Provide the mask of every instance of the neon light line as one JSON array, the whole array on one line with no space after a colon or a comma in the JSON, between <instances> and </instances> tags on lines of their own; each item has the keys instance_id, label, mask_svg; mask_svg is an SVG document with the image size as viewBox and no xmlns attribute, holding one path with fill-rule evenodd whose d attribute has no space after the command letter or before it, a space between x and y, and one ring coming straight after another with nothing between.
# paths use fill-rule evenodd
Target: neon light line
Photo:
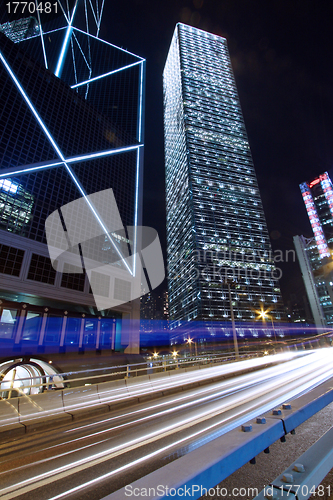
<instances>
[{"instance_id":1,"label":"neon light line","mask_svg":"<svg viewBox=\"0 0 333 500\"><path fill-rule=\"evenodd\" d=\"M71 86L72 89L88 84L100 79L111 75L130 68L139 64L142 64L142 61L138 61L138 62L133 63L124 67L113 70L109 72L90 79L82 82L75 85Z\"/></svg>"},{"instance_id":2,"label":"neon light line","mask_svg":"<svg viewBox=\"0 0 333 500\"><path fill-rule=\"evenodd\" d=\"M144 62L141 63L140 74L140 86L139 105L139 114L138 133L138 141L141 142L142 128L142 113L143 93L143 66Z\"/></svg>"},{"instance_id":3,"label":"neon light line","mask_svg":"<svg viewBox=\"0 0 333 500\"><path fill-rule=\"evenodd\" d=\"M100 19L98 7L98 0L96 0L96 15L97 19ZM97 21L96 24L97 26Z\"/></svg>"},{"instance_id":4,"label":"neon light line","mask_svg":"<svg viewBox=\"0 0 333 500\"><path fill-rule=\"evenodd\" d=\"M32 104L29 99L20 83L13 72L0 51L0 58L11 77L18 88L22 96L38 122L42 129L54 148L72 179L99 223L107 237L124 263L131 275L133 275L131 270L123 256L115 243L109 234L109 233L102 220L99 216L95 208L91 202L88 198L83 188L72 170L66 162L66 160L58 146L54 140Z\"/></svg>"},{"instance_id":5,"label":"neon light line","mask_svg":"<svg viewBox=\"0 0 333 500\"><path fill-rule=\"evenodd\" d=\"M74 48L73 42L73 38L71 38L71 48L73 64L74 72L75 81L77 84L78 78L77 80L77 75L75 59Z\"/></svg>"},{"instance_id":6,"label":"neon light line","mask_svg":"<svg viewBox=\"0 0 333 500\"><path fill-rule=\"evenodd\" d=\"M98 22L96 16L91 0L89 0L89 1L93 15L93 16L95 20L96 26L97 28Z\"/></svg>"},{"instance_id":7,"label":"neon light line","mask_svg":"<svg viewBox=\"0 0 333 500\"><path fill-rule=\"evenodd\" d=\"M48 69L48 65L45 48L43 36L42 24L41 23L39 11L38 6L38 0L35 0L36 7L38 19L38 21L40 32L41 41L44 58L45 65L46 69Z\"/></svg>"},{"instance_id":8,"label":"neon light line","mask_svg":"<svg viewBox=\"0 0 333 500\"><path fill-rule=\"evenodd\" d=\"M69 23L69 16L68 18L63 7L60 1L61 0L57 0L59 5L60 5L60 7L62 11L67 23Z\"/></svg>"},{"instance_id":9,"label":"neon light line","mask_svg":"<svg viewBox=\"0 0 333 500\"><path fill-rule=\"evenodd\" d=\"M31 172L33 172L41 170L48 169L63 165L62 161L53 163L48 163L45 165L41 165L33 167L24 168L24 166L19 169L21 170L16 170L6 169L0 173L0 178L9 177L15 175L25 174Z\"/></svg>"},{"instance_id":10,"label":"neon light line","mask_svg":"<svg viewBox=\"0 0 333 500\"><path fill-rule=\"evenodd\" d=\"M134 228L134 237L133 260L133 271L134 277L136 272L136 263L137 241L137 232L138 218L139 196L139 192L140 170L140 156L141 152L138 148L137 154L136 177L135 200L135 205ZM141 142L142 130L142 115L143 93L143 69L144 61L142 61L140 68L140 79L139 102L139 109L138 132L138 138Z\"/></svg>"},{"instance_id":11,"label":"neon light line","mask_svg":"<svg viewBox=\"0 0 333 500\"><path fill-rule=\"evenodd\" d=\"M91 66L90 68L88 61L86 59L85 55L77 38L74 32L73 36L78 46L84 60L88 69L91 70ZM70 88L72 88L76 87L81 84L77 84L73 87Z\"/></svg>"},{"instance_id":12,"label":"neon light line","mask_svg":"<svg viewBox=\"0 0 333 500\"><path fill-rule=\"evenodd\" d=\"M64 161L52 161L46 163L40 164L30 165L18 167L13 167L6 169L0 170L0 178L4 178L9 177L15 175L25 174L29 172L39 171L40 170L53 168L58 166L63 165ZM120 154L137 149L143 147L143 144L137 144L139 145L128 146L121 148L108 150L84 155L73 157L67 158L65 159L66 163L82 162L104 157L111 156L114 154Z\"/></svg>"},{"instance_id":13,"label":"neon light line","mask_svg":"<svg viewBox=\"0 0 333 500\"><path fill-rule=\"evenodd\" d=\"M72 157L65 160L69 163L72 163L80 161L86 161L90 159L99 158L105 156L109 156L114 154L118 154L134 150L143 147L143 144L139 144L131 146L126 146L122 148L114 149L109 150L95 153L88 154L80 156Z\"/></svg>"},{"instance_id":14,"label":"neon light line","mask_svg":"<svg viewBox=\"0 0 333 500\"><path fill-rule=\"evenodd\" d=\"M63 65L64 60L71 34L73 29L72 24L76 10L78 2L78 0L76 0L75 7L74 5L72 16L68 25L66 33L62 47L59 58L57 66L55 72L55 76L60 77L61 72Z\"/></svg>"},{"instance_id":15,"label":"neon light line","mask_svg":"<svg viewBox=\"0 0 333 500\"><path fill-rule=\"evenodd\" d=\"M97 31L96 36L98 39L100 29L101 21L104 8L105 0L102 0L101 10L99 18L99 20L97 28L98 28Z\"/></svg>"},{"instance_id":16,"label":"neon light line","mask_svg":"<svg viewBox=\"0 0 333 500\"><path fill-rule=\"evenodd\" d=\"M73 27L73 30L80 32L87 36L89 36L95 39L112 47L116 49L126 53L132 56L141 61L145 61L145 59L139 56L124 49L99 38L89 33L87 33L80 29L76 27Z\"/></svg>"},{"instance_id":17,"label":"neon light line","mask_svg":"<svg viewBox=\"0 0 333 500\"><path fill-rule=\"evenodd\" d=\"M137 241L137 235L138 213L139 192L140 164L140 149L138 149L137 152L136 178L135 197L135 205L134 226L134 235L133 256L133 276L135 276L136 272L136 263Z\"/></svg>"}]
</instances>

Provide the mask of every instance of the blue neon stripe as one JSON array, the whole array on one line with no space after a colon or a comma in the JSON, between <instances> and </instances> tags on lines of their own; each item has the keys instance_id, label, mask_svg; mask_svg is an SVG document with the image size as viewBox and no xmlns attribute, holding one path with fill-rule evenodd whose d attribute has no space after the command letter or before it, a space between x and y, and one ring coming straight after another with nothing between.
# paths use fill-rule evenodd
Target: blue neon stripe
<instances>
[{"instance_id":1,"label":"blue neon stripe","mask_svg":"<svg viewBox=\"0 0 333 500\"><path fill-rule=\"evenodd\" d=\"M82 33L87 36L89 36L97 40L110 46L128 54L140 60L141 61L145 61L145 59L139 56L124 49L99 38L76 27L73 27L74 30Z\"/></svg>"},{"instance_id":2,"label":"blue neon stripe","mask_svg":"<svg viewBox=\"0 0 333 500\"><path fill-rule=\"evenodd\" d=\"M66 33L62 47L57 66L55 72L55 76L60 77L65 57L69 43L70 37L71 34L73 29L72 24L76 10L78 2L78 0L76 0L75 7L74 5L72 16L69 23L67 28Z\"/></svg>"},{"instance_id":3,"label":"blue neon stripe","mask_svg":"<svg viewBox=\"0 0 333 500\"><path fill-rule=\"evenodd\" d=\"M72 89L88 84L100 79L125 70L142 63L143 62L139 61L129 65L109 72L98 76L79 83L72 86L71 87Z\"/></svg>"},{"instance_id":4,"label":"blue neon stripe","mask_svg":"<svg viewBox=\"0 0 333 500\"><path fill-rule=\"evenodd\" d=\"M115 149L74 157L66 158L66 163L72 163L90 160L92 159L110 156L114 154L121 154L125 152L132 151L139 148L143 147L143 143L138 145L130 146L122 148ZM0 178L7 177L14 175L25 174L31 172L52 168L58 166L63 165L63 161L57 162L52 161L42 165L38 165L25 168L25 166L18 167L18 170L8 169L4 169L0 174Z\"/></svg>"}]
</instances>

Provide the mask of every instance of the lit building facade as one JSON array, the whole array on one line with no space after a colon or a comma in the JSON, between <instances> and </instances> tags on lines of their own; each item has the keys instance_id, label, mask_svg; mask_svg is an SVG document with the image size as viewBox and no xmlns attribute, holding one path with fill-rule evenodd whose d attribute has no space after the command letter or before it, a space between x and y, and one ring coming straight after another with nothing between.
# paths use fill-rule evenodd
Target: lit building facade
<instances>
[{"instance_id":1,"label":"lit building facade","mask_svg":"<svg viewBox=\"0 0 333 500\"><path fill-rule=\"evenodd\" d=\"M312 229L320 258L323 259L330 257L331 255L330 249L333 249L333 187L332 182L327 172L325 172L311 181L300 184L300 188Z\"/></svg>"},{"instance_id":2,"label":"lit building facade","mask_svg":"<svg viewBox=\"0 0 333 500\"><path fill-rule=\"evenodd\" d=\"M50 214L72 201L109 188L113 190L123 225L135 227L141 224L143 161L143 119L145 72L145 59L100 39L99 34L104 2L94 1L89 3L79 0L69 13L63 1L64 16L60 15L44 25L32 17L20 21L3 23L0 27L0 71L2 84L0 90L0 222L1 244L0 275L0 329L7 341L19 346L22 341L34 341L41 347L75 345L82 349L86 347L107 348L139 352L139 328L134 336L121 330L122 320L139 320L140 308L139 301L126 302L119 308L101 311L97 310L86 273L82 268L73 266L53 269L46 244L45 221ZM113 253L128 245L127 237L107 237L102 250ZM79 23L85 20L85 26L75 25L76 15Z\"/></svg>"},{"instance_id":3,"label":"lit building facade","mask_svg":"<svg viewBox=\"0 0 333 500\"><path fill-rule=\"evenodd\" d=\"M178 24L174 32L163 75L167 221L167 248L170 327L174 328L182 323L194 320L221 321L230 319L230 306L227 287L223 284L227 280L234 280L234 286L231 290L235 321L253 321L257 318L256 310L268 309L273 320L285 319L278 281L279 273L275 268L261 200L226 41L220 37L183 24Z\"/></svg>"},{"instance_id":4,"label":"lit building facade","mask_svg":"<svg viewBox=\"0 0 333 500\"><path fill-rule=\"evenodd\" d=\"M333 185L327 171L310 181L300 184L300 188L313 233L313 238L309 239L299 236L294 237L294 242L305 286L314 318L316 327L333 326L333 267L332 263L333 237Z\"/></svg>"}]
</instances>

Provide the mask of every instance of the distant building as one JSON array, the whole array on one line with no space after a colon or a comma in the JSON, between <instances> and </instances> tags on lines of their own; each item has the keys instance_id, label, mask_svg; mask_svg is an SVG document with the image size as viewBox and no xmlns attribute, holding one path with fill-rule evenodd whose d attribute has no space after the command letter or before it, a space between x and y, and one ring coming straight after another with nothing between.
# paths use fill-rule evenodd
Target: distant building
<instances>
[{"instance_id":1,"label":"distant building","mask_svg":"<svg viewBox=\"0 0 333 500\"><path fill-rule=\"evenodd\" d=\"M209 322L230 320L231 312L226 280L233 280L235 284L231 291L235 319L239 322L252 322L256 319L258 310L269 310L273 321L279 321L285 318L278 280L279 276L273 261L270 242L256 177L226 40L216 35L182 24L177 24L172 40L163 74L164 90L164 123L165 145L168 278L170 329L194 320ZM209 332L202 337L211 337Z\"/></svg>"},{"instance_id":2,"label":"distant building","mask_svg":"<svg viewBox=\"0 0 333 500\"><path fill-rule=\"evenodd\" d=\"M25 39L30 38L39 34L40 34L40 29L37 20L33 16L26 18L4 23L5 24L0 25L0 32L4 33L7 37L15 43L20 42Z\"/></svg>"},{"instance_id":3,"label":"distant building","mask_svg":"<svg viewBox=\"0 0 333 500\"><path fill-rule=\"evenodd\" d=\"M320 259L330 258L333 247L333 187L332 182L327 172L324 172L313 180L300 184L300 188L312 229L317 247Z\"/></svg>"},{"instance_id":4,"label":"distant building","mask_svg":"<svg viewBox=\"0 0 333 500\"><path fill-rule=\"evenodd\" d=\"M323 271L323 264L319 254L316 240L313 238L306 238L303 236L294 236L294 242L295 248L311 310L315 325L319 329L324 328L329 325L333 325L333 303L331 278L326 276Z\"/></svg>"},{"instance_id":5,"label":"distant building","mask_svg":"<svg viewBox=\"0 0 333 500\"><path fill-rule=\"evenodd\" d=\"M310 181L300 184L300 188L314 236L313 238L309 239L299 236L294 237L294 242L301 269L304 282L314 320L317 327L333 326L333 270L332 257L333 247L333 185L328 173L324 173L315 178Z\"/></svg>"},{"instance_id":6,"label":"distant building","mask_svg":"<svg viewBox=\"0 0 333 500\"><path fill-rule=\"evenodd\" d=\"M141 345L153 346L154 345L169 345L169 328L168 305L168 292L165 292L158 294L153 291L141 297L140 314L141 319L140 323Z\"/></svg>"}]
</instances>

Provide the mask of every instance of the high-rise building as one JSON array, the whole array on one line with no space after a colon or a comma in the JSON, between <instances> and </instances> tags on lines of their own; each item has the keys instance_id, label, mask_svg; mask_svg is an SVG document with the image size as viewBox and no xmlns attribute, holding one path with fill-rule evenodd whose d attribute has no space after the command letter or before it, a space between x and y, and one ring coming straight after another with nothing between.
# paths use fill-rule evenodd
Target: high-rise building
<instances>
[{"instance_id":1,"label":"high-rise building","mask_svg":"<svg viewBox=\"0 0 333 500\"><path fill-rule=\"evenodd\" d=\"M121 330L122 320L135 318L139 321L139 301L127 302L113 309L97 310L88 279L82 266L64 264L56 269L52 267L46 242L45 223L48 216L70 202L82 197L86 199L94 193L112 188L123 225L135 227L141 224L143 161L143 120L145 65L144 59L99 38L104 1L86 2L79 1L67 12L68 2L62 2L57 17L44 15L45 25L39 17L5 22L0 26L0 231L1 239L0 278L0 341L3 334L8 342L18 346L23 342L34 341L41 347L50 345L107 348L137 352L139 348L139 331L134 335ZM102 245L106 263L129 245L131 236L127 233L123 235L106 235Z\"/></svg>"},{"instance_id":2,"label":"high-rise building","mask_svg":"<svg viewBox=\"0 0 333 500\"><path fill-rule=\"evenodd\" d=\"M261 200L226 40L219 36L182 24L177 24L172 40L163 75L167 222L167 248L170 326L173 328L185 321L197 320L212 321L230 320L230 305L228 291L224 284L227 279L235 281L231 290L235 321L253 321L258 317L256 310L269 310L272 320L281 320L284 316L278 281L280 273L275 268Z\"/></svg>"},{"instance_id":3,"label":"high-rise building","mask_svg":"<svg viewBox=\"0 0 333 500\"><path fill-rule=\"evenodd\" d=\"M303 236L294 236L293 240L304 283L310 306L315 325L319 329L324 327L328 324L332 322L332 305L329 293L324 280L315 275L316 271L321 266L319 252L314 238L306 238Z\"/></svg>"},{"instance_id":4,"label":"high-rise building","mask_svg":"<svg viewBox=\"0 0 333 500\"><path fill-rule=\"evenodd\" d=\"M294 237L294 242L306 290L309 300L313 316L317 327L333 326L333 269L332 261L333 241L333 185L327 171L310 181L300 184L300 188L313 233L313 238L305 238L301 236Z\"/></svg>"},{"instance_id":5,"label":"high-rise building","mask_svg":"<svg viewBox=\"0 0 333 500\"><path fill-rule=\"evenodd\" d=\"M300 183L300 188L312 229L316 243L320 258L323 259L330 257L333 246L333 187L332 182L327 172L325 172L312 180L301 184Z\"/></svg>"}]
</instances>

